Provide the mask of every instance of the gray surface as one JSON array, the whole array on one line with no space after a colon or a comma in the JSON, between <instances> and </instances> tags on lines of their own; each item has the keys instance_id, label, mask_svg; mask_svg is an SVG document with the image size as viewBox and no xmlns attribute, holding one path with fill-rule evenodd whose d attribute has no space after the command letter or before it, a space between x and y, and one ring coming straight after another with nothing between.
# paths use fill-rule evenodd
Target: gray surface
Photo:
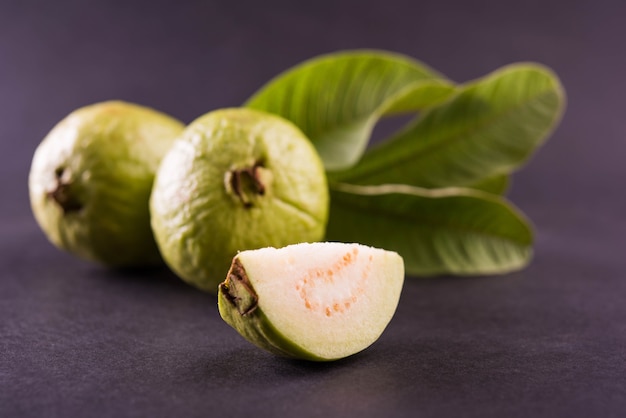
<instances>
[{"instance_id":1,"label":"gray surface","mask_svg":"<svg viewBox=\"0 0 626 418\"><path fill-rule=\"evenodd\" d=\"M626 90L623 17L625 11L618 1L428 2L391 0L379 3L318 1L310 4L271 0L264 2L176 2L71 1L53 2L5 1L0 4L0 180L0 416L387 416L621 416L626 405L626 322L624 260L626 198L623 189L626 121L622 114ZM562 77L570 102L560 129L515 180L511 196L537 226L536 260L523 272L498 277L407 279L396 317L380 340L363 354L332 364L311 364L276 358L249 345L219 319L215 298L188 287L166 271L123 272L106 270L59 252L49 244L34 222L28 206L26 178L34 149L52 125L78 106L115 97L152 106L188 121L214 108L238 105L270 77L301 60L329 51L360 47L391 49L420 59L457 81L467 81L511 62L531 60L551 66Z\"/></svg>"}]
</instances>

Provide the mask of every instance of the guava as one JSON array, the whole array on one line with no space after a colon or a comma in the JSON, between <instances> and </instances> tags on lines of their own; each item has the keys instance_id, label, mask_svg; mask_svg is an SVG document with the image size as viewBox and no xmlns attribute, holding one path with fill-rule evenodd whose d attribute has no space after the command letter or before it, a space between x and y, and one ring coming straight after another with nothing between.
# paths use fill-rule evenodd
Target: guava
<instances>
[{"instance_id":1,"label":"guava","mask_svg":"<svg viewBox=\"0 0 626 418\"><path fill-rule=\"evenodd\" d=\"M391 320L398 304L404 280L404 261L397 253L358 244L318 242L297 244L279 248L265 248L241 252L235 256L226 279L219 287L218 303L220 316L250 342L272 353L288 357L318 361L337 360L362 351L378 339Z\"/></svg>"},{"instance_id":2,"label":"guava","mask_svg":"<svg viewBox=\"0 0 626 418\"><path fill-rule=\"evenodd\" d=\"M83 107L72 112L55 126L38 146L34 154L29 176L29 187L31 207L37 222L50 241L58 247L80 257L110 266L123 267L163 264L151 231L149 212L149 199L155 172L163 156L185 127L181 122L161 112L135 104L119 101L107 101Z\"/></svg>"},{"instance_id":3,"label":"guava","mask_svg":"<svg viewBox=\"0 0 626 418\"><path fill-rule=\"evenodd\" d=\"M156 176L151 199L151 215L153 231L165 261L180 278L198 288L215 294L237 251L272 246L281 247L290 244L307 241L320 241L324 236L328 216L329 194L325 172L320 158L310 141L296 126L281 117L260 111L242 108L231 108L213 111L198 118L189 125L164 158Z\"/></svg>"}]
</instances>

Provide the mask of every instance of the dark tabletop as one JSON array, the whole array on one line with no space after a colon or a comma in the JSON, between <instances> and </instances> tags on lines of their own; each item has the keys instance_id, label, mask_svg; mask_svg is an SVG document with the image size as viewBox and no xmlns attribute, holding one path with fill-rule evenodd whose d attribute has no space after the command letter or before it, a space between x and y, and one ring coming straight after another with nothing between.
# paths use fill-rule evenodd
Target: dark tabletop
<instances>
[{"instance_id":1,"label":"dark tabletop","mask_svg":"<svg viewBox=\"0 0 626 418\"><path fill-rule=\"evenodd\" d=\"M626 415L626 192L626 116L625 7L618 1L343 1L322 0L304 3L296 1L32 1L4 0L0 8L0 417L251 416L410 417L617 417ZM52 247L36 224L29 208L26 179L35 147L58 120L77 107L108 99L121 99L152 106L188 122L211 109L239 105L266 80L296 63L322 53L351 48L376 48L396 51L418 58L459 82L471 80L510 62L537 61L552 67L561 78L568 94L568 109L560 127L526 167L515 175L510 197L532 220L537 231L533 264L520 272L496 277L407 279L396 315L379 341L359 355L327 365L279 359L248 344L219 318L215 297L193 289L163 269L129 272L113 271L77 259Z\"/></svg>"}]
</instances>

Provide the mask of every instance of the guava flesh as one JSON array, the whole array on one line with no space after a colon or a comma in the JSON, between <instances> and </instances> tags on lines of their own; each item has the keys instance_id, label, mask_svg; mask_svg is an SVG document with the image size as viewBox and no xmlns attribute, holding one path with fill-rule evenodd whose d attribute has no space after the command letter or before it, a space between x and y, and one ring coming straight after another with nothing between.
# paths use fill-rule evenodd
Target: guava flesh
<instances>
[{"instance_id":1,"label":"guava flesh","mask_svg":"<svg viewBox=\"0 0 626 418\"><path fill-rule=\"evenodd\" d=\"M404 280L404 266L402 258L396 253L357 244L321 243L294 244L278 249L272 247L239 252L234 258L226 279L219 287L218 300L220 316L247 340L260 347L278 355L317 361L328 361L343 358L364 350L378 339L392 318L398 304Z\"/></svg>"}]
</instances>

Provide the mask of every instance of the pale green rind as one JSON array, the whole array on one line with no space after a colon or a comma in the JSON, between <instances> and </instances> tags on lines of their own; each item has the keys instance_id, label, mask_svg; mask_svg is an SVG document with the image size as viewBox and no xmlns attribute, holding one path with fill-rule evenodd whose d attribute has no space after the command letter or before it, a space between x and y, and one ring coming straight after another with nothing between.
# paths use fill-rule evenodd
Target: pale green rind
<instances>
[{"instance_id":1,"label":"pale green rind","mask_svg":"<svg viewBox=\"0 0 626 418\"><path fill-rule=\"evenodd\" d=\"M468 275L491 274L500 274L520 269L527 265L532 255L532 231L528 222L520 212L503 198L476 190L459 188L435 189L425 189L404 185L358 186L346 184L333 184L331 190L331 213L327 231L327 240L354 241L395 251L404 258L407 273L416 276L428 276L444 274Z\"/></svg>"},{"instance_id":2,"label":"pale green rind","mask_svg":"<svg viewBox=\"0 0 626 418\"><path fill-rule=\"evenodd\" d=\"M353 167L341 172L330 173L329 177L335 181L366 185L392 183L408 183L415 186L431 188L458 186L470 186L487 178L509 174L526 162L556 127L562 115L565 102L564 92L559 80L553 72L543 66L528 63L507 66L483 78L456 89L458 93L440 106L430 109L420 118L390 139L368 150L360 161Z\"/></svg>"},{"instance_id":3,"label":"pale green rind","mask_svg":"<svg viewBox=\"0 0 626 418\"><path fill-rule=\"evenodd\" d=\"M165 157L157 173L150 203L152 225L157 242L165 260L175 273L189 283L203 290L214 293L228 269L233 257L238 251L269 246L280 247L301 241L317 241L323 238L328 215L329 197L325 173L320 159L312 145L297 127L280 117L251 109L239 108L218 110L202 116L190 124ZM252 207L245 207L225 186L225 174L232 169L248 167L256 161L261 161L268 176L266 193L253 201Z\"/></svg>"},{"instance_id":4,"label":"pale green rind","mask_svg":"<svg viewBox=\"0 0 626 418\"><path fill-rule=\"evenodd\" d=\"M344 169L356 163L366 149L373 127L381 116L422 110L440 104L455 91L454 86L442 76L418 61L399 54L372 50L356 50L339 52L321 56L304 62L279 75L264 86L248 100L245 106L279 115L295 123L314 144L322 159L327 170Z\"/></svg>"},{"instance_id":5,"label":"pale green rind","mask_svg":"<svg viewBox=\"0 0 626 418\"><path fill-rule=\"evenodd\" d=\"M29 177L29 187L31 206L36 220L51 242L58 247L83 258L113 266L143 266L163 263L150 228L148 203L155 172L162 158L184 126L180 121L149 108L119 101L110 101L84 107L73 112L56 125L38 147L34 155ZM65 213L49 194L55 187L59 171L71 184L71 195L82 204L82 209Z\"/></svg>"},{"instance_id":6,"label":"pale green rind","mask_svg":"<svg viewBox=\"0 0 626 418\"><path fill-rule=\"evenodd\" d=\"M224 321L237 331L242 336L248 341L260 348L277 355L285 357L315 361L331 361L336 359L329 359L317 356L307 351L292 342L272 326L270 322L264 314L262 309L258 308L245 316L241 315L238 311L222 292L218 292L218 306L220 315Z\"/></svg>"}]
</instances>

